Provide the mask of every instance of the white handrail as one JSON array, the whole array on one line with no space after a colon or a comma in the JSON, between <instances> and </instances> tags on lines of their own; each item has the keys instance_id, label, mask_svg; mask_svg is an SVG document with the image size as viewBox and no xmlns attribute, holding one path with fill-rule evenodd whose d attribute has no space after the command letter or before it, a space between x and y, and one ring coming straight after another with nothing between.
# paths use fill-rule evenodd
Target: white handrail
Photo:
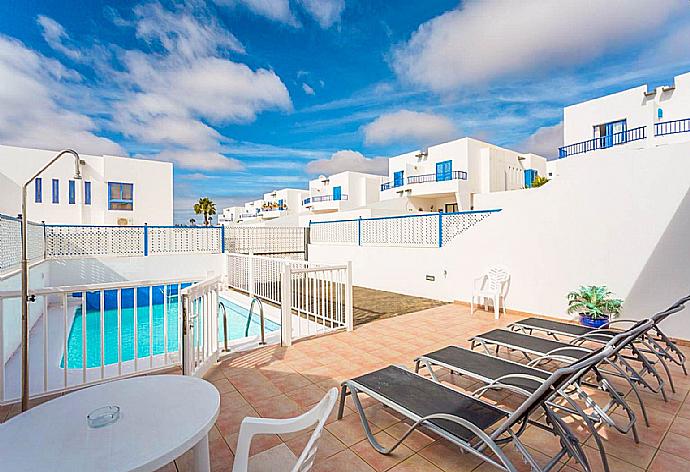
<instances>
[{"instance_id":1,"label":"white handrail","mask_svg":"<svg viewBox=\"0 0 690 472\"><path fill-rule=\"evenodd\" d=\"M38 296L78 292L90 292L123 288L133 288L141 286L172 285L197 281L199 278L190 277L185 278L161 279L150 279L127 281L67 286L63 286L47 287L39 289L30 289L28 294ZM21 297L21 291L0 291L0 298L14 298Z\"/></svg>"}]
</instances>

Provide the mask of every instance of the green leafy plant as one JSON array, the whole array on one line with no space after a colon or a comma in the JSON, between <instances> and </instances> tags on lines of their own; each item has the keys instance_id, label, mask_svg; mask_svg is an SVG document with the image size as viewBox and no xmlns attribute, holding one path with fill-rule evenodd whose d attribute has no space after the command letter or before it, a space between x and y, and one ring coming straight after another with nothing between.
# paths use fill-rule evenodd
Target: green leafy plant
<instances>
[{"instance_id":1,"label":"green leafy plant","mask_svg":"<svg viewBox=\"0 0 690 472\"><path fill-rule=\"evenodd\" d=\"M204 225L209 225L210 221L209 216L216 214L216 208L214 203L208 197L202 197L194 206L194 210L195 214L203 214L204 218Z\"/></svg>"},{"instance_id":2,"label":"green leafy plant","mask_svg":"<svg viewBox=\"0 0 690 472\"><path fill-rule=\"evenodd\" d=\"M549 179L543 176L539 176L537 175L533 180L531 186L533 188L540 187L549 182Z\"/></svg>"},{"instance_id":3,"label":"green leafy plant","mask_svg":"<svg viewBox=\"0 0 690 472\"><path fill-rule=\"evenodd\" d=\"M623 301L620 299L612 298L612 292L605 286L593 286L581 286L578 290L570 292L567 296L568 300L568 313L572 314L575 313L581 314L592 319L613 318L620 313Z\"/></svg>"}]
</instances>

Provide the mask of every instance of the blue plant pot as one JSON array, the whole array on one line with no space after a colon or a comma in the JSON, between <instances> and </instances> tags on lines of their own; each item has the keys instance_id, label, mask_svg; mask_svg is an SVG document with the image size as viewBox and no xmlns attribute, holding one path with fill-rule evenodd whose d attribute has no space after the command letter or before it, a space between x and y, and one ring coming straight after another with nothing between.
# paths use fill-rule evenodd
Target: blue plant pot
<instances>
[{"instance_id":1,"label":"blue plant pot","mask_svg":"<svg viewBox=\"0 0 690 472\"><path fill-rule=\"evenodd\" d=\"M609 322L609 317L593 319L587 316L580 314L580 321L582 325L595 329L597 329Z\"/></svg>"}]
</instances>

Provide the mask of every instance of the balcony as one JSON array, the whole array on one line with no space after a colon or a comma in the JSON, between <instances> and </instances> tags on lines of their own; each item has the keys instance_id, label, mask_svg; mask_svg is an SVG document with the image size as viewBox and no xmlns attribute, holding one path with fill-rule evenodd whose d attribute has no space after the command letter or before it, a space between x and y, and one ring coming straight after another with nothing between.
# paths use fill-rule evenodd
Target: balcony
<instances>
[{"instance_id":1,"label":"balcony","mask_svg":"<svg viewBox=\"0 0 690 472\"><path fill-rule=\"evenodd\" d=\"M319 202L330 201L335 201L348 200L348 194L341 194L340 198L336 198L332 195L326 195L311 197L304 200L302 204L307 205Z\"/></svg>"},{"instance_id":2,"label":"balcony","mask_svg":"<svg viewBox=\"0 0 690 472\"><path fill-rule=\"evenodd\" d=\"M604 149L619 145L644 139L646 138L646 126L629 129L624 131L601 137L595 138L585 141L565 146L559 148L559 159L573 155L580 154L600 149Z\"/></svg>"},{"instance_id":3,"label":"balcony","mask_svg":"<svg viewBox=\"0 0 690 472\"><path fill-rule=\"evenodd\" d=\"M690 132L690 117L685 119L678 120L656 123L655 126L655 136L661 136L686 132Z\"/></svg>"},{"instance_id":4,"label":"balcony","mask_svg":"<svg viewBox=\"0 0 690 472\"><path fill-rule=\"evenodd\" d=\"M467 172L463 171L453 171L449 174L428 174L409 176L407 178L406 185L431 182L438 182L456 180L467 180ZM403 186L401 183L395 184L395 182L391 181L381 184L380 189L383 191Z\"/></svg>"}]
</instances>

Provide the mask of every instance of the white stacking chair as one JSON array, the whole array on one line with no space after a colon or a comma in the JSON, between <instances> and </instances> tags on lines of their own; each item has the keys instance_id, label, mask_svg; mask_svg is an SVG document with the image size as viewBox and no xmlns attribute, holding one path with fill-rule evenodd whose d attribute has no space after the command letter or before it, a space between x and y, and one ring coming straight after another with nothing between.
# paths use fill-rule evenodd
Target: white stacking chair
<instances>
[{"instance_id":1,"label":"white stacking chair","mask_svg":"<svg viewBox=\"0 0 690 472\"><path fill-rule=\"evenodd\" d=\"M316 424L316 427L305 447L294 466L290 467L287 463L284 470L294 472L305 472L311 469L318 446L318 442L326 422L338 398L338 392L337 388L332 388L316 406L309 411L296 418L280 419L246 417L242 422L240 429L233 467L233 472L244 472L248 471L250 446L253 436L259 434L285 434L307 429Z\"/></svg>"},{"instance_id":2,"label":"white stacking chair","mask_svg":"<svg viewBox=\"0 0 690 472\"><path fill-rule=\"evenodd\" d=\"M499 319L500 311L500 307L504 308L502 313L506 314L505 301L508 292L510 281L510 275L506 267L502 266L492 266L485 271L482 275L474 280L474 285L471 302L471 314L474 313L476 298L477 304L484 304L486 310L488 310L488 300L492 301L495 314L495 319Z\"/></svg>"}]
</instances>

